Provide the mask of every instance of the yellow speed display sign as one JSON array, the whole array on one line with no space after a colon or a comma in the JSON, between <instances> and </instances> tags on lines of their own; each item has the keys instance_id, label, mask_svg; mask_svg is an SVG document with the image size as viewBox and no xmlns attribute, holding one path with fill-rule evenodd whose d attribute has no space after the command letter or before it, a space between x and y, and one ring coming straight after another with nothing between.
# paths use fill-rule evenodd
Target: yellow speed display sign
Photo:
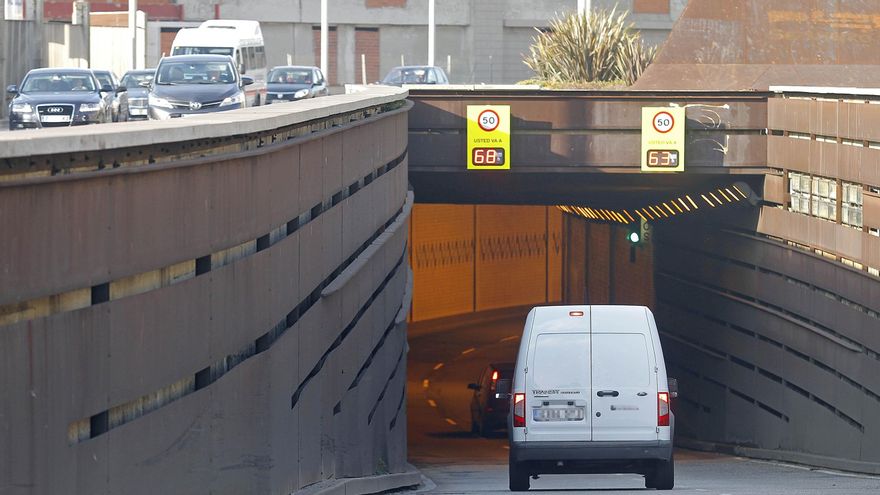
<instances>
[{"instance_id":1,"label":"yellow speed display sign","mask_svg":"<svg viewBox=\"0 0 880 495\"><path fill-rule=\"evenodd\" d=\"M497 170L510 169L510 107L506 105L486 106L480 106L468 105L467 110L467 169L472 170Z\"/></svg>"},{"instance_id":2,"label":"yellow speed display sign","mask_svg":"<svg viewBox=\"0 0 880 495\"><path fill-rule=\"evenodd\" d=\"M641 172L683 172L685 161L685 109L680 107L642 107L642 136L641 159Z\"/></svg>"}]
</instances>

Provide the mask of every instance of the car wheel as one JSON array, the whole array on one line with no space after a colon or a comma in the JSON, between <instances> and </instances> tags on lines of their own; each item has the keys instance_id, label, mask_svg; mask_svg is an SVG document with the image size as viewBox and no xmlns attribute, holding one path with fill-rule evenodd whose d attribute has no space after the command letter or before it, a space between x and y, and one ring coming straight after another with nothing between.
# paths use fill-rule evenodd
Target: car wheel
<instances>
[{"instance_id":1,"label":"car wheel","mask_svg":"<svg viewBox=\"0 0 880 495\"><path fill-rule=\"evenodd\" d=\"M509 460L509 491L528 491L530 486L529 478L529 474L526 470L526 464L516 462L512 459Z\"/></svg>"},{"instance_id":2,"label":"car wheel","mask_svg":"<svg viewBox=\"0 0 880 495\"><path fill-rule=\"evenodd\" d=\"M657 461L649 473L646 474L645 479L645 484L646 488L655 488L659 490L671 490L674 486L674 460L672 457L667 461Z\"/></svg>"}]
</instances>

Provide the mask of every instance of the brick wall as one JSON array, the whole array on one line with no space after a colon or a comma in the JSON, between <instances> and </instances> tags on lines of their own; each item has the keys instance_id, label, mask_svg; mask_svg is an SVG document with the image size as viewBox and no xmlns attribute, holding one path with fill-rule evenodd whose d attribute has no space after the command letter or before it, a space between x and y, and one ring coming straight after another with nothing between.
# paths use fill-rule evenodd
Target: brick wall
<instances>
[{"instance_id":1,"label":"brick wall","mask_svg":"<svg viewBox=\"0 0 880 495\"><path fill-rule=\"evenodd\" d=\"M638 14L670 14L670 0L634 0L633 7L633 13Z\"/></svg>"},{"instance_id":2,"label":"brick wall","mask_svg":"<svg viewBox=\"0 0 880 495\"><path fill-rule=\"evenodd\" d=\"M355 83L362 83L362 78L361 55L365 55L366 83L376 82L381 78L379 66L380 62L380 38L378 28L355 28Z\"/></svg>"},{"instance_id":3,"label":"brick wall","mask_svg":"<svg viewBox=\"0 0 880 495\"><path fill-rule=\"evenodd\" d=\"M327 73L325 76L330 85L334 85L338 84L337 51L338 40L337 31L335 26L330 26L328 34L328 48ZM321 55L321 33L320 26L313 26L313 42L315 58L314 65L320 67Z\"/></svg>"}]
</instances>

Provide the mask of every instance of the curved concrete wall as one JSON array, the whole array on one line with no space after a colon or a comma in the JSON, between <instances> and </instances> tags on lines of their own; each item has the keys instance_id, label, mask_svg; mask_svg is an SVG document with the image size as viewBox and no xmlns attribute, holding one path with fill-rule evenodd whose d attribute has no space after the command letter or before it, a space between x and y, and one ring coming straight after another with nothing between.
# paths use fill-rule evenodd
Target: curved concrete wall
<instances>
[{"instance_id":1,"label":"curved concrete wall","mask_svg":"<svg viewBox=\"0 0 880 495\"><path fill-rule=\"evenodd\" d=\"M114 125L117 136L90 134L102 128L19 134L2 152L15 173L0 182L0 343L0 492L14 494L69 493L287 493L323 480L406 470L405 323L411 283L405 251L412 196L407 194L406 92L386 90L357 96L330 97L313 104L268 107L181 122ZM166 153L155 165L116 162L116 168L32 178L26 169L16 169L25 142L44 156L56 169L73 150L93 153L92 160L123 148L173 140L201 139L199 156L179 160Z\"/></svg>"},{"instance_id":2,"label":"curved concrete wall","mask_svg":"<svg viewBox=\"0 0 880 495\"><path fill-rule=\"evenodd\" d=\"M880 472L880 449L874 440L880 432L880 340L878 314L880 310L880 280L808 251L757 234L718 226L672 225L657 229L656 252L657 315L670 375L679 377L681 394L676 406L678 436L728 446L743 454L874 473Z\"/></svg>"}]
</instances>

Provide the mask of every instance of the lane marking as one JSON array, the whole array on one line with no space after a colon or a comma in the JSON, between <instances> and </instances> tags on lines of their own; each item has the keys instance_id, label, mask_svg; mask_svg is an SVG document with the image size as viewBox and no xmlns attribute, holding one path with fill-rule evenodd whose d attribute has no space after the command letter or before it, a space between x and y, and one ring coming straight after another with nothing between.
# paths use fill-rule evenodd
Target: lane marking
<instances>
[{"instance_id":1,"label":"lane marking","mask_svg":"<svg viewBox=\"0 0 880 495\"><path fill-rule=\"evenodd\" d=\"M444 363L441 362L441 363L436 364L433 369L434 371L438 370L444 366Z\"/></svg>"},{"instance_id":2,"label":"lane marking","mask_svg":"<svg viewBox=\"0 0 880 495\"><path fill-rule=\"evenodd\" d=\"M450 418L445 418L445 421L449 424L455 426L457 425L457 422Z\"/></svg>"},{"instance_id":3,"label":"lane marking","mask_svg":"<svg viewBox=\"0 0 880 495\"><path fill-rule=\"evenodd\" d=\"M472 347L461 352L462 355L465 355L473 352L476 351L476 348Z\"/></svg>"},{"instance_id":4,"label":"lane marking","mask_svg":"<svg viewBox=\"0 0 880 495\"><path fill-rule=\"evenodd\" d=\"M518 339L521 337L517 335L513 335L501 339L499 342L506 342Z\"/></svg>"},{"instance_id":5,"label":"lane marking","mask_svg":"<svg viewBox=\"0 0 880 495\"><path fill-rule=\"evenodd\" d=\"M429 381L428 379L424 379L422 383L423 388L428 388L429 386Z\"/></svg>"},{"instance_id":6,"label":"lane marking","mask_svg":"<svg viewBox=\"0 0 880 495\"><path fill-rule=\"evenodd\" d=\"M427 401L430 406L434 408L438 407L437 406L437 403L433 400L432 399L428 399Z\"/></svg>"}]
</instances>

